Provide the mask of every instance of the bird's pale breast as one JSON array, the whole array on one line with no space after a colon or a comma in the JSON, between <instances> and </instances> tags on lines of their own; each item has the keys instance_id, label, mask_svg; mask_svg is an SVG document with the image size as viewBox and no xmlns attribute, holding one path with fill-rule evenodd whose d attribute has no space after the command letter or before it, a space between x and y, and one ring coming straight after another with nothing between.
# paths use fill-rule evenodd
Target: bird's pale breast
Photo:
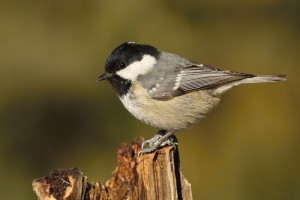
<instances>
[{"instance_id":1,"label":"bird's pale breast","mask_svg":"<svg viewBox=\"0 0 300 200\"><path fill-rule=\"evenodd\" d=\"M220 99L216 96L212 96L210 90L204 90L192 92L181 96L175 97L172 99L165 101L156 100L150 97L147 91L137 82L131 86L134 87L125 95L119 98L127 109L133 115L140 120L150 125L161 129L168 130L174 129L177 130L185 129L191 126L202 118L213 108L217 105ZM134 93L131 91L135 91Z\"/></svg>"}]
</instances>

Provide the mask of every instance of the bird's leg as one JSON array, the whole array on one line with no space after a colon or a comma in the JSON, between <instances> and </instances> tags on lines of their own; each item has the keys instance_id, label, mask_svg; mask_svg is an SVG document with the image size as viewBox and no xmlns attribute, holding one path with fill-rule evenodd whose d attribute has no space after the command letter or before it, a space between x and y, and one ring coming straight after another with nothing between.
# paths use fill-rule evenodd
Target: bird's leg
<instances>
[{"instance_id":1,"label":"bird's leg","mask_svg":"<svg viewBox=\"0 0 300 200\"><path fill-rule=\"evenodd\" d=\"M164 135L159 138L159 139L154 142L153 147L156 147L156 149L160 146L172 145L173 143L173 142L170 137L172 136L175 131L173 130L171 130L167 132L166 131Z\"/></svg>"},{"instance_id":2,"label":"bird's leg","mask_svg":"<svg viewBox=\"0 0 300 200\"><path fill-rule=\"evenodd\" d=\"M147 144L149 148L153 147L155 142L164 136L166 132L165 130L160 130L154 135L155 136L147 140L145 140L142 144L142 149L144 149Z\"/></svg>"},{"instance_id":3,"label":"bird's leg","mask_svg":"<svg viewBox=\"0 0 300 200\"><path fill-rule=\"evenodd\" d=\"M174 146L176 149L176 145L178 145L178 141L175 135L173 134L171 135L166 139L168 140L166 140L160 144L160 147L169 146Z\"/></svg>"},{"instance_id":4,"label":"bird's leg","mask_svg":"<svg viewBox=\"0 0 300 200\"><path fill-rule=\"evenodd\" d=\"M138 153L138 157L141 154L149 153L154 151L160 147L161 147L169 145L176 145L177 143L177 141L176 137L171 137L175 131L175 130L166 131L164 130L160 130L155 136L150 139L143 142L142 147L142 151L141 149ZM146 145L150 146L148 148L144 148L145 146Z\"/></svg>"}]
</instances>

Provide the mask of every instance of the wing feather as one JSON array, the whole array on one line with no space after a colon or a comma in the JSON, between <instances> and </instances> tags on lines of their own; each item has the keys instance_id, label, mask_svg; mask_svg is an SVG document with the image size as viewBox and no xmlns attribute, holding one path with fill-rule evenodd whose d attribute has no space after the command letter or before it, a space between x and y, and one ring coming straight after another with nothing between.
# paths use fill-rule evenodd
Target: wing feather
<instances>
[{"instance_id":1,"label":"wing feather","mask_svg":"<svg viewBox=\"0 0 300 200\"><path fill-rule=\"evenodd\" d=\"M251 77L254 77L254 75L247 74L235 72L230 71L212 67L213 66L203 65L194 64L183 68L179 71L176 71L167 75L164 79L158 82L159 87L153 86L154 87L148 91L153 98L163 100L167 100L174 97L178 96L183 95L190 92L199 90L210 89L232 82L240 80Z\"/></svg>"}]
</instances>

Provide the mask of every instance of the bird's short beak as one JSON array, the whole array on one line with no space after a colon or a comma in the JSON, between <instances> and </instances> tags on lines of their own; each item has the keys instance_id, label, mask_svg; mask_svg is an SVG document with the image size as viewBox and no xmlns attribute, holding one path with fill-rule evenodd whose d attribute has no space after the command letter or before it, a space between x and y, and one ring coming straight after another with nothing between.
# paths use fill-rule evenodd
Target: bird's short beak
<instances>
[{"instance_id":1,"label":"bird's short beak","mask_svg":"<svg viewBox=\"0 0 300 200\"><path fill-rule=\"evenodd\" d=\"M105 72L105 73L99 76L96 80L98 82L103 81L101 80L106 80L108 78L112 77L112 74L111 74L107 72Z\"/></svg>"}]
</instances>

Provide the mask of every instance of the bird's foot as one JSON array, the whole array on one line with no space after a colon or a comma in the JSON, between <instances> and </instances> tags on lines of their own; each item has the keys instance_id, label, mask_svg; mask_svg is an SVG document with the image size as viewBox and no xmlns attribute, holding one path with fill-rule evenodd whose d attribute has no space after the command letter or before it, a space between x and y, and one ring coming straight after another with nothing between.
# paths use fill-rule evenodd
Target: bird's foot
<instances>
[{"instance_id":1,"label":"bird's foot","mask_svg":"<svg viewBox=\"0 0 300 200\"><path fill-rule=\"evenodd\" d=\"M176 147L177 143L177 138L173 135L174 131L169 131L167 132L163 130L160 130L156 135L148 140L145 140L142 144L142 148L137 154L138 157L142 154L150 153L156 150L161 147L168 146L172 146ZM148 148L145 148L145 146L148 146Z\"/></svg>"},{"instance_id":2,"label":"bird's foot","mask_svg":"<svg viewBox=\"0 0 300 200\"><path fill-rule=\"evenodd\" d=\"M141 148L144 149L147 145L149 149L150 148L153 147L158 140L163 136L159 134L156 134L155 136L149 139L144 141L142 144Z\"/></svg>"}]
</instances>

